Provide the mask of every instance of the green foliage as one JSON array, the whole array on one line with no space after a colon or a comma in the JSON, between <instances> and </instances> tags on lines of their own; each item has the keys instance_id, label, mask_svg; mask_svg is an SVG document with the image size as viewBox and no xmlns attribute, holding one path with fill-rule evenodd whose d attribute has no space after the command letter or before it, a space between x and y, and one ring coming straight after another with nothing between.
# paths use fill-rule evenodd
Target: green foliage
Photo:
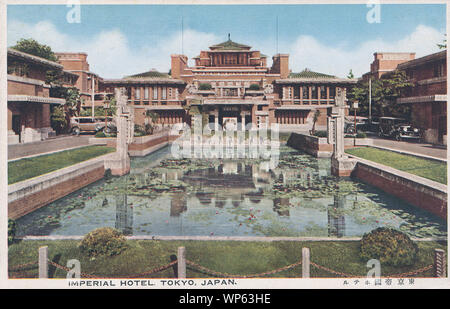
<instances>
[{"instance_id":1,"label":"green foliage","mask_svg":"<svg viewBox=\"0 0 450 309\"><path fill-rule=\"evenodd\" d=\"M321 113L322 112L318 109L316 109L313 116L313 125L311 130L311 134L314 135L315 133L315 126L318 119Z\"/></svg>"},{"instance_id":2,"label":"green foliage","mask_svg":"<svg viewBox=\"0 0 450 309\"><path fill-rule=\"evenodd\" d=\"M134 135L135 137L144 136L146 135L146 131L144 126L135 124L134 127Z\"/></svg>"},{"instance_id":3,"label":"green foliage","mask_svg":"<svg viewBox=\"0 0 450 309\"><path fill-rule=\"evenodd\" d=\"M36 56L52 61L57 61L57 57L56 56L53 52L50 46L44 45L39 43L35 40L30 38L31 39L25 39L23 38L17 42L16 45L12 46L11 48L16 50L30 54Z\"/></svg>"},{"instance_id":4,"label":"green foliage","mask_svg":"<svg viewBox=\"0 0 450 309\"><path fill-rule=\"evenodd\" d=\"M39 247L45 245L49 246L49 259L53 259L56 254L60 255L61 265L71 259L77 259L81 262L83 272L97 275L103 277L127 277L133 274L147 272L168 263L171 255L176 254L178 247L184 246L189 254L189 259L207 268L224 273L246 275L257 274L295 263L301 258L302 247L310 247L314 263L339 271L361 277L365 277L367 273L366 261L361 261L358 255L359 243L355 241L307 241L303 242L283 241L268 242L252 241L189 241L127 240L128 249L121 254L112 258L92 259L82 254L77 247L79 241L71 240L50 240L41 241L31 240L13 244L8 251L10 267L17 265L36 261L36 253ZM446 244L428 241L418 242L419 250L419 259L415 265L403 267L384 266L382 272L383 276L416 270L433 263L433 253L435 248L447 249ZM268 276L272 277L297 278L301 277L301 267L295 267L279 273ZM327 278L340 276L312 267L310 276ZM213 275L206 274L187 268L187 278L213 278ZM152 274L152 278L167 278L173 276L173 269L168 269ZM67 272L58 269L54 274L54 278L66 278ZM433 270L429 270L412 277L433 277ZM38 277L37 268L30 272L32 277ZM11 272L9 276L18 276L18 272Z\"/></svg>"},{"instance_id":5,"label":"green foliage","mask_svg":"<svg viewBox=\"0 0 450 309\"><path fill-rule=\"evenodd\" d=\"M106 134L102 131L98 131L97 133L96 131L95 137L98 138L102 138L106 137Z\"/></svg>"},{"instance_id":6,"label":"green foliage","mask_svg":"<svg viewBox=\"0 0 450 309\"><path fill-rule=\"evenodd\" d=\"M313 135L317 137L327 137L327 131L315 131Z\"/></svg>"},{"instance_id":7,"label":"green foliage","mask_svg":"<svg viewBox=\"0 0 450 309\"><path fill-rule=\"evenodd\" d=\"M78 109L81 103L80 94L79 89L75 87L65 87L58 85L56 85L50 89L50 93L51 97L62 98L64 98L66 102L65 105L67 112L70 116L76 116L78 113Z\"/></svg>"},{"instance_id":8,"label":"green foliage","mask_svg":"<svg viewBox=\"0 0 450 309\"><path fill-rule=\"evenodd\" d=\"M90 257L107 256L113 256L118 255L124 251L127 247L126 240L121 232L113 228L107 227L99 228L92 231L85 235L79 246L82 252Z\"/></svg>"},{"instance_id":9,"label":"green foliage","mask_svg":"<svg viewBox=\"0 0 450 309\"><path fill-rule=\"evenodd\" d=\"M23 38L10 48L36 56L52 61L56 62L58 60L56 56L52 50L51 47L40 43L33 39L23 39ZM60 70L52 70L54 69L46 71L46 82L50 84L57 82L61 80L62 74Z\"/></svg>"},{"instance_id":10,"label":"green foliage","mask_svg":"<svg viewBox=\"0 0 450 309\"><path fill-rule=\"evenodd\" d=\"M200 82L199 87L198 89L201 90L211 90L212 88L211 84L207 83L201 83Z\"/></svg>"},{"instance_id":11,"label":"green foliage","mask_svg":"<svg viewBox=\"0 0 450 309\"><path fill-rule=\"evenodd\" d=\"M258 84L252 84L249 86L249 90L257 90L255 91L260 90L260 85Z\"/></svg>"},{"instance_id":12,"label":"green foliage","mask_svg":"<svg viewBox=\"0 0 450 309\"><path fill-rule=\"evenodd\" d=\"M362 132L356 134L356 138L366 138L367 137L366 133Z\"/></svg>"},{"instance_id":13,"label":"green foliage","mask_svg":"<svg viewBox=\"0 0 450 309\"><path fill-rule=\"evenodd\" d=\"M409 81L404 71L397 70L386 74L380 79L372 80L371 86L372 98L372 115L385 116L391 116L409 119L410 111L410 107L406 104L397 104L396 100L404 94L409 87L413 86ZM369 81L361 81L348 92L347 96L350 102L359 101L359 106L358 111L360 115L369 115Z\"/></svg>"},{"instance_id":14,"label":"green foliage","mask_svg":"<svg viewBox=\"0 0 450 309\"><path fill-rule=\"evenodd\" d=\"M347 76L348 79L353 79L354 78L354 74L353 73L351 68Z\"/></svg>"},{"instance_id":15,"label":"green foliage","mask_svg":"<svg viewBox=\"0 0 450 309\"><path fill-rule=\"evenodd\" d=\"M66 114L65 114L63 106L56 106L52 108L51 117L51 126L58 134L62 132L66 129L67 123Z\"/></svg>"},{"instance_id":16,"label":"green foliage","mask_svg":"<svg viewBox=\"0 0 450 309\"><path fill-rule=\"evenodd\" d=\"M14 243L16 232L17 227L16 225L16 221L12 219L9 218L8 221L8 245L10 245Z\"/></svg>"},{"instance_id":17,"label":"green foliage","mask_svg":"<svg viewBox=\"0 0 450 309\"><path fill-rule=\"evenodd\" d=\"M416 262L418 251L418 246L405 233L389 228L380 227L364 235L360 243L360 257L365 261L372 259L378 259L381 264L396 266L403 266L412 265Z\"/></svg>"}]
</instances>

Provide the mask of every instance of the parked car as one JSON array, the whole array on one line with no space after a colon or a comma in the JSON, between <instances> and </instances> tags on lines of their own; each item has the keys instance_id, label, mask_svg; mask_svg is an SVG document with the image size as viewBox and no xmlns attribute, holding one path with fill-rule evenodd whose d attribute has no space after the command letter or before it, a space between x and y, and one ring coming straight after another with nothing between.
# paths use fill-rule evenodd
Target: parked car
<instances>
[{"instance_id":1,"label":"parked car","mask_svg":"<svg viewBox=\"0 0 450 309\"><path fill-rule=\"evenodd\" d=\"M113 117L108 117L106 123L105 121L105 117L99 117L95 119L99 120L98 121L96 125L96 131L102 131L106 133L110 133L117 132L117 128ZM107 126L105 130L105 125L107 123Z\"/></svg>"},{"instance_id":2,"label":"parked car","mask_svg":"<svg viewBox=\"0 0 450 309\"><path fill-rule=\"evenodd\" d=\"M358 116L356 125L357 131L358 132L366 132L368 129L368 122L367 118L363 117L359 117ZM345 120L346 120L344 126L344 133L349 134L355 134L355 124L353 120L349 117L347 116Z\"/></svg>"},{"instance_id":3,"label":"parked car","mask_svg":"<svg viewBox=\"0 0 450 309\"><path fill-rule=\"evenodd\" d=\"M96 118L88 117L72 117L70 121L70 132L73 134L78 135L83 132L95 133L99 131L104 130L105 126L105 118L103 117ZM113 119L108 118L108 127L106 132L113 132L115 129L115 125Z\"/></svg>"},{"instance_id":4,"label":"parked car","mask_svg":"<svg viewBox=\"0 0 450 309\"><path fill-rule=\"evenodd\" d=\"M422 137L420 129L414 127L404 119L400 118L388 117L380 117L379 126L379 133L378 133L380 137L387 137L394 138L399 141L405 139L411 140L415 140L419 141Z\"/></svg>"},{"instance_id":5,"label":"parked car","mask_svg":"<svg viewBox=\"0 0 450 309\"><path fill-rule=\"evenodd\" d=\"M370 121L369 119L368 130L368 131L377 133L379 130L379 117L375 116L374 115Z\"/></svg>"}]
</instances>

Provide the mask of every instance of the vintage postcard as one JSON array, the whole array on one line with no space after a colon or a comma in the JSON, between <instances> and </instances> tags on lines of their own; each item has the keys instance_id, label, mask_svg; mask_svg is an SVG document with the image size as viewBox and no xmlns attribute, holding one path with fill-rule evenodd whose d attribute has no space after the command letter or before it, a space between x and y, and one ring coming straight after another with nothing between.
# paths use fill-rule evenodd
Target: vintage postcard
<instances>
[{"instance_id":1,"label":"vintage postcard","mask_svg":"<svg viewBox=\"0 0 450 309\"><path fill-rule=\"evenodd\" d=\"M340 288L344 289L448 288L447 129L447 3L443 1L425 2L345 1L204 2L174 1L48 1L34 2L6 0L1 5L1 73L2 212L1 287L184 289L174 300L179 303L270 303L270 294L258 294L257 289ZM220 289L224 297L211 299L201 289ZM250 294L232 293L232 289L256 289Z\"/></svg>"}]
</instances>

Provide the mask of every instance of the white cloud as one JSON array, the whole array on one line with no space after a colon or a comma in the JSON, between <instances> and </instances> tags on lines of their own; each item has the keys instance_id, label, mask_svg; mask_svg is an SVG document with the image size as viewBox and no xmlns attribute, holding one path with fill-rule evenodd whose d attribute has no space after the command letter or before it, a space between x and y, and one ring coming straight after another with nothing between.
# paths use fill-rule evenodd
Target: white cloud
<instances>
[{"instance_id":1,"label":"white cloud","mask_svg":"<svg viewBox=\"0 0 450 309\"><path fill-rule=\"evenodd\" d=\"M61 32L50 21L42 21L35 24L29 24L14 20L8 23L8 46L12 46L22 38L32 38L43 44L49 45L54 52L87 52L91 71L95 72L106 78L119 78L123 76L146 71L153 68L163 72L169 72L171 61L170 54L181 53L181 32L177 32L168 37L163 37L153 44L144 46L139 49L132 49L125 35L118 29L102 31L92 37L83 40L74 38ZM205 50L211 45L217 43L219 39L213 34L200 32L188 29L183 32L184 53L190 58L199 54L200 50Z\"/></svg>"},{"instance_id":2,"label":"white cloud","mask_svg":"<svg viewBox=\"0 0 450 309\"><path fill-rule=\"evenodd\" d=\"M15 20L8 22L8 46L12 45L21 38L32 38L44 44L51 46L54 51L87 52L91 70L106 78L118 78L127 75L146 71L153 68L166 73L170 68L170 54L181 53L181 32L177 32L168 37L162 37L157 41L137 49L132 49L126 36L118 29L105 30L85 39L76 39L61 32L50 21L42 21L35 24L29 24ZM307 67L313 70L343 77L352 69L356 77L368 71L373 58L373 52L416 52L416 58L439 50L435 44L442 42L444 37L443 33L431 27L419 25L407 36L396 42L389 42L381 38L368 40L357 46L329 46L313 37L306 35L299 36L290 43L279 48L280 52L290 54L290 64L292 71L300 71ZM199 54L201 50L206 50L210 46L224 40L215 34L186 29L183 37L184 53L190 58ZM261 42L259 46L265 54L273 50L273 46L267 45L269 42Z\"/></svg>"},{"instance_id":3,"label":"white cloud","mask_svg":"<svg viewBox=\"0 0 450 309\"><path fill-rule=\"evenodd\" d=\"M388 42L382 39L377 39L369 40L360 45L351 48L345 47L328 46L311 36L299 36L291 45L286 47L286 52L290 54L290 64L293 71L298 71L302 70L306 67L312 70L344 77L348 74L349 70L352 69L355 76L360 76L370 70L370 64L373 60L373 52L416 52L416 58L438 51L437 43L441 43L445 35L432 27L420 25L413 30L413 32L397 42Z\"/></svg>"}]
</instances>

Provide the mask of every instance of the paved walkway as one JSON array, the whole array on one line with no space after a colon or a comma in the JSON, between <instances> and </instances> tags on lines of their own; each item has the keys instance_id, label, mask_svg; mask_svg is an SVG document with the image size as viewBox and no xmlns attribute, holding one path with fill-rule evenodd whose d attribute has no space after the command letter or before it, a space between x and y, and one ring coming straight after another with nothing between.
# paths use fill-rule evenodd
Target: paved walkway
<instances>
[{"instance_id":1,"label":"paved walkway","mask_svg":"<svg viewBox=\"0 0 450 309\"><path fill-rule=\"evenodd\" d=\"M75 148L89 145L89 139L93 135L82 135L78 136L66 135L42 141L24 144L8 145L8 160L16 159L24 157L58 151L71 148Z\"/></svg>"},{"instance_id":2,"label":"paved walkway","mask_svg":"<svg viewBox=\"0 0 450 309\"><path fill-rule=\"evenodd\" d=\"M430 144L402 141L397 141L390 139L385 139L377 137L369 137L373 139L373 145L381 147L389 148L402 151L414 153L420 155L428 156L437 158L442 159L447 159L447 149L443 147Z\"/></svg>"}]
</instances>

